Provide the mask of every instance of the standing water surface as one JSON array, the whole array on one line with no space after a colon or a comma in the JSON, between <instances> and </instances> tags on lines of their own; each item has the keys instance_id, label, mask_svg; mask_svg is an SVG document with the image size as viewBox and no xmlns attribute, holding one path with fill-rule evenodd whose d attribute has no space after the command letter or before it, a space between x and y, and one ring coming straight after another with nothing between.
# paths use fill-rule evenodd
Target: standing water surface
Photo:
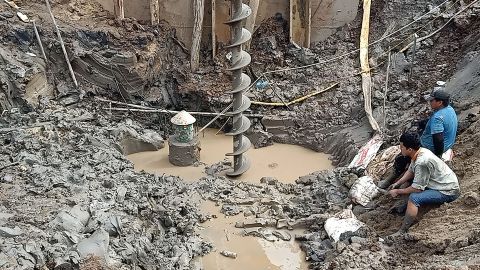
<instances>
[{"instance_id":1,"label":"standing water surface","mask_svg":"<svg viewBox=\"0 0 480 270\"><path fill-rule=\"evenodd\" d=\"M306 175L316 171L324 170L333 168L328 155L298 146L285 144L274 144L274 145L257 149L251 149L244 154L250 159L251 165L250 169L241 176L234 179L250 182L259 183L260 178L265 177L274 177L284 183L292 183L300 176ZM196 167L192 166L186 167L178 167L169 163L168 156L168 143L165 143L166 147L158 151L145 152L129 155L128 159L133 162L137 171L145 170L146 172L179 176L186 181L192 182L197 180L202 177L206 176L203 165ZM200 158L201 162L210 165L218 162L224 160L225 154L232 151L232 138L221 134L215 136L216 130L212 129L208 129L202 134L200 134L201 147Z\"/></svg>"}]
</instances>

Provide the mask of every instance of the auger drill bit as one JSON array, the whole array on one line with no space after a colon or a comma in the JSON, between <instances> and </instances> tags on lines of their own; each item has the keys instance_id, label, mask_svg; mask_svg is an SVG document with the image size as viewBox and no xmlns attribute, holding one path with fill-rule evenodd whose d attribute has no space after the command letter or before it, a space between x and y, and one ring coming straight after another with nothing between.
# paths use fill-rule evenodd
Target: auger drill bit
<instances>
[{"instance_id":1,"label":"auger drill bit","mask_svg":"<svg viewBox=\"0 0 480 270\"><path fill-rule=\"evenodd\" d=\"M247 5L243 4L241 0L231 0L232 10L232 15L229 21L225 22L231 27L231 44L226 48L230 48L232 54L231 61L231 66L226 70L232 71L233 75L232 89L229 93L233 94L233 109L229 114L233 119L233 127L231 131L225 135L233 136L233 152L225 154L228 156L233 156L234 160L233 169L227 172L227 176L239 176L248 170L250 166L250 162L244 154L251 146L251 141L242 134L250 128L250 120L242 113L249 108L251 104L250 99L243 94L249 87L251 83L250 77L246 74L242 72L245 67L250 64L251 58L249 54L242 49L244 43L251 39L251 34L247 29L243 28L244 21L251 13L251 8Z\"/></svg>"}]
</instances>

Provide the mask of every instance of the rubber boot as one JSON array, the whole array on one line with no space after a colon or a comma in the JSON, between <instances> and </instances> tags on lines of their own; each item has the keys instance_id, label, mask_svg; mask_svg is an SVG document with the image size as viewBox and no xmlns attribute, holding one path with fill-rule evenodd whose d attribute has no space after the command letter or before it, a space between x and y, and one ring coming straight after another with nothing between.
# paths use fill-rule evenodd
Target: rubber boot
<instances>
[{"instance_id":1,"label":"rubber boot","mask_svg":"<svg viewBox=\"0 0 480 270\"><path fill-rule=\"evenodd\" d=\"M396 238L400 236L403 236L413 224L415 222L415 218L409 215L405 215L403 222L400 228L397 232L393 234L388 236L388 238Z\"/></svg>"}]
</instances>

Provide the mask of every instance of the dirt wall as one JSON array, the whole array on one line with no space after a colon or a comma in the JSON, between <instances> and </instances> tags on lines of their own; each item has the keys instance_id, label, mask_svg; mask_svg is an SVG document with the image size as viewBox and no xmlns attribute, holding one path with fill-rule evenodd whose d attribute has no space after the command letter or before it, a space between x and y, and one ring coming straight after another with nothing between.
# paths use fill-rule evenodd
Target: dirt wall
<instances>
[{"instance_id":1,"label":"dirt wall","mask_svg":"<svg viewBox=\"0 0 480 270\"><path fill-rule=\"evenodd\" d=\"M124 1L124 7L126 17L132 17L138 20L143 21L150 21L150 13L149 0L131 0L129 1ZM95 0L99 3L107 10L113 13L114 8L113 7L113 0ZM169 0L165 0L164 3Z\"/></svg>"},{"instance_id":2,"label":"dirt wall","mask_svg":"<svg viewBox=\"0 0 480 270\"><path fill-rule=\"evenodd\" d=\"M312 43L323 41L344 25L354 20L357 14L359 1L357 0L330 0L326 1L318 0L311 0L311 28L311 39Z\"/></svg>"},{"instance_id":3,"label":"dirt wall","mask_svg":"<svg viewBox=\"0 0 480 270\"><path fill-rule=\"evenodd\" d=\"M322 41L335 32L337 29L350 22L355 18L358 10L358 0L311 0L312 27L311 40L312 43ZM193 26L193 0L160 0L160 19L166 21L176 28L178 38L185 43L187 47L191 45L191 38ZM265 20L280 13L285 19L289 20L289 0L264 0L260 2L256 23L257 25ZM216 33L218 42L223 43L227 43L230 38L228 27L223 23L229 16L229 1L221 0L216 0ZM133 0L131 1L125 1L125 17L133 17L141 21L150 21L149 0ZM204 29L205 33L204 44L209 44L211 40L211 21L212 12L210 0L205 3L205 10ZM113 12L113 0L96 0L107 10Z\"/></svg>"}]
</instances>

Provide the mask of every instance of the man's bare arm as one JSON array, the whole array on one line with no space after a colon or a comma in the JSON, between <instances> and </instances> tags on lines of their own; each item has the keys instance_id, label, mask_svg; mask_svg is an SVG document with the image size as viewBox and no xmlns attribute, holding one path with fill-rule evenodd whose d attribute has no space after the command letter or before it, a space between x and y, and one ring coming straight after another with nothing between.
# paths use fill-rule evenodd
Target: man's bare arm
<instances>
[{"instance_id":1,"label":"man's bare arm","mask_svg":"<svg viewBox=\"0 0 480 270\"><path fill-rule=\"evenodd\" d=\"M411 186L408 187L403 189L398 189L398 194L402 194L407 195L413 193L417 193L422 191L422 190L414 188Z\"/></svg>"},{"instance_id":2,"label":"man's bare arm","mask_svg":"<svg viewBox=\"0 0 480 270\"><path fill-rule=\"evenodd\" d=\"M401 178L392 185L393 187L397 186L397 187L410 180L414 178L414 176L413 172L407 169L407 170Z\"/></svg>"},{"instance_id":3,"label":"man's bare arm","mask_svg":"<svg viewBox=\"0 0 480 270\"><path fill-rule=\"evenodd\" d=\"M393 189L389 191L389 194L394 198L400 195L407 195L413 193L421 192L422 190L414 188L411 186L408 187L403 189Z\"/></svg>"}]
</instances>

